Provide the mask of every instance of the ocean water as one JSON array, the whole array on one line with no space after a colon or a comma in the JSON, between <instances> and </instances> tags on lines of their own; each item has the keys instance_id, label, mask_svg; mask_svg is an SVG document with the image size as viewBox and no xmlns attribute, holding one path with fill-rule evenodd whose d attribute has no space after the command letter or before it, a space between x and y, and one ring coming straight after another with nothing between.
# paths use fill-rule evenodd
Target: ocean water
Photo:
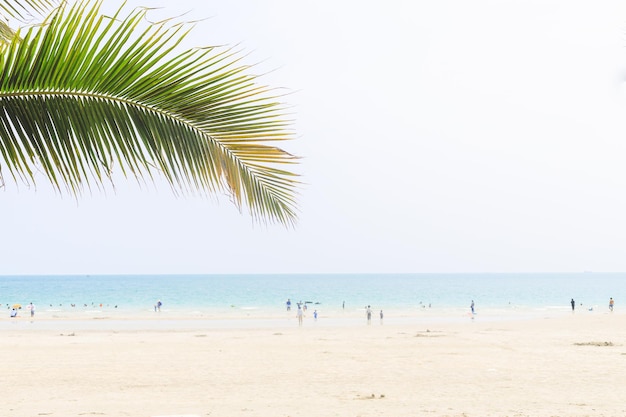
<instances>
[{"instance_id":1,"label":"ocean water","mask_svg":"<svg viewBox=\"0 0 626 417\"><path fill-rule=\"evenodd\" d=\"M321 317L355 314L361 317L365 306L370 305L374 311L384 310L387 317L428 313L458 315L467 313L471 300L475 301L477 313L497 315L519 312L570 311L570 299L574 298L578 309L584 311L607 311L609 297L614 297L618 312L621 303L626 303L626 273L498 274L323 274L203 275L90 275L0 276L0 305L7 308L18 302L25 308L30 301L36 305L37 316L60 317L76 314L116 316L154 314L155 301L162 300L162 314L209 318L214 317L275 317L286 312L285 303L288 298L294 305L300 301L306 304L309 311L318 310Z\"/></svg>"}]
</instances>

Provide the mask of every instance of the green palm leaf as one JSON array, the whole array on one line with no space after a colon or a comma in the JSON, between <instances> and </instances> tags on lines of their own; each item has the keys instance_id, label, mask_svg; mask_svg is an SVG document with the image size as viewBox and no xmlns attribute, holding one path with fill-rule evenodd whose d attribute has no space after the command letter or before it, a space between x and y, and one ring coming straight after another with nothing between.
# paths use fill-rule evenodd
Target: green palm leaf
<instances>
[{"instance_id":1,"label":"green palm leaf","mask_svg":"<svg viewBox=\"0 0 626 417\"><path fill-rule=\"evenodd\" d=\"M53 2L48 0L0 0L0 14L6 17L25 19L31 10L37 12L35 13L43 14L53 6Z\"/></svg>"},{"instance_id":2,"label":"green palm leaf","mask_svg":"<svg viewBox=\"0 0 626 417\"><path fill-rule=\"evenodd\" d=\"M146 12L139 8L120 20L121 8L112 19L99 14L101 2L93 3L87 1L72 7L60 6L44 24L15 35L0 51L0 169L7 170L16 181L34 182L36 169L43 171L57 189L79 194L93 183L101 185L116 166L126 175L151 179L158 172L166 178L176 192L193 193L228 192L238 207L245 203L255 218L290 224L295 220L296 175L280 166L295 163L297 158L270 144L293 138L281 99L268 88L256 84L256 77L247 73L248 67L239 63L238 54L229 50L201 49L177 53L176 49L187 33L184 25L151 25L141 33L138 28Z\"/></svg>"}]
</instances>

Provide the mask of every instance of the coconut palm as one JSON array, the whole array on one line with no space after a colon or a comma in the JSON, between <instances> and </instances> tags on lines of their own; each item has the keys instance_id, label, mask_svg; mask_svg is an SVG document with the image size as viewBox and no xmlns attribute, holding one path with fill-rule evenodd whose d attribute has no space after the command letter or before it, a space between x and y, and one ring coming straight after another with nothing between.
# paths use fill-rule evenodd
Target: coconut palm
<instances>
[{"instance_id":1,"label":"coconut palm","mask_svg":"<svg viewBox=\"0 0 626 417\"><path fill-rule=\"evenodd\" d=\"M78 196L85 190L108 183L114 170L141 181L164 177L176 193L229 194L238 207L246 206L255 219L292 225L296 216L295 196L298 183L295 173L280 167L296 163L298 158L271 144L294 138L285 119L286 110L275 90L257 84L257 77L250 74L250 67L241 63L241 55L234 50L209 47L179 52L180 45L190 28L186 25L167 21L156 24L145 24L146 9L136 9L124 15L123 6L111 18L101 15L101 1L85 1L72 5L61 4L53 10L48 0L0 1L0 13L13 18L23 18L28 10L49 11L42 23L13 31L3 25L0 46L0 179L33 184L43 174L58 191Z\"/></svg>"}]
</instances>

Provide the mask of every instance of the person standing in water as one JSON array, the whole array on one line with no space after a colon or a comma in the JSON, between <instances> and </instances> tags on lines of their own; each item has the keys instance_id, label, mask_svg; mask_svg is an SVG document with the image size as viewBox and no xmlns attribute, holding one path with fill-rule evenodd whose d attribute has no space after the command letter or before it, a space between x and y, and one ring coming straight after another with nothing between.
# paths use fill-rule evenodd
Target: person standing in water
<instances>
[{"instance_id":1,"label":"person standing in water","mask_svg":"<svg viewBox=\"0 0 626 417\"><path fill-rule=\"evenodd\" d=\"M575 308L575 302L573 298L572 297L570 304L571 304L572 312L574 312Z\"/></svg>"}]
</instances>

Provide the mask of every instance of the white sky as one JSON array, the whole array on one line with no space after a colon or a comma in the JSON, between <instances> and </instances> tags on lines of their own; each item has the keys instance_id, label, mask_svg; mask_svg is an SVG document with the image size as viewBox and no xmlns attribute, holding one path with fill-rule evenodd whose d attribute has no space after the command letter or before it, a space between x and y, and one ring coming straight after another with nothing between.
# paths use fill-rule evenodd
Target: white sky
<instances>
[{"instance_id":1,"label":"white sky","mask_svg":"<svg viewBox=\"0 0 626 417\"><path fill-rule=\"evenodd\" d=\"M116 182L117 193L87 195L78 200L53 194L43 178L35 190L9 183L0 195L3 223L0 244L0 274L393 272L489 272L626 271L626 17L624 1L521 0L353 1L282 1L132 0L127 5L164 5L154 18L191 11L184 19L209 18L198 23L185 42L186 47L236 43L249 53L247 63L261 62L258 72L276 69L261 81L295 92L285 100L294 107L298 139L283 146L304 158L299 169L307 185L301 189L299 221L295 229L255 225L249 215L240 213L227 199L174 198L165 184L140 190L132 180ZM106 7L117 8L118 1L107 0Z\"/></svg>"}]
</instances>

